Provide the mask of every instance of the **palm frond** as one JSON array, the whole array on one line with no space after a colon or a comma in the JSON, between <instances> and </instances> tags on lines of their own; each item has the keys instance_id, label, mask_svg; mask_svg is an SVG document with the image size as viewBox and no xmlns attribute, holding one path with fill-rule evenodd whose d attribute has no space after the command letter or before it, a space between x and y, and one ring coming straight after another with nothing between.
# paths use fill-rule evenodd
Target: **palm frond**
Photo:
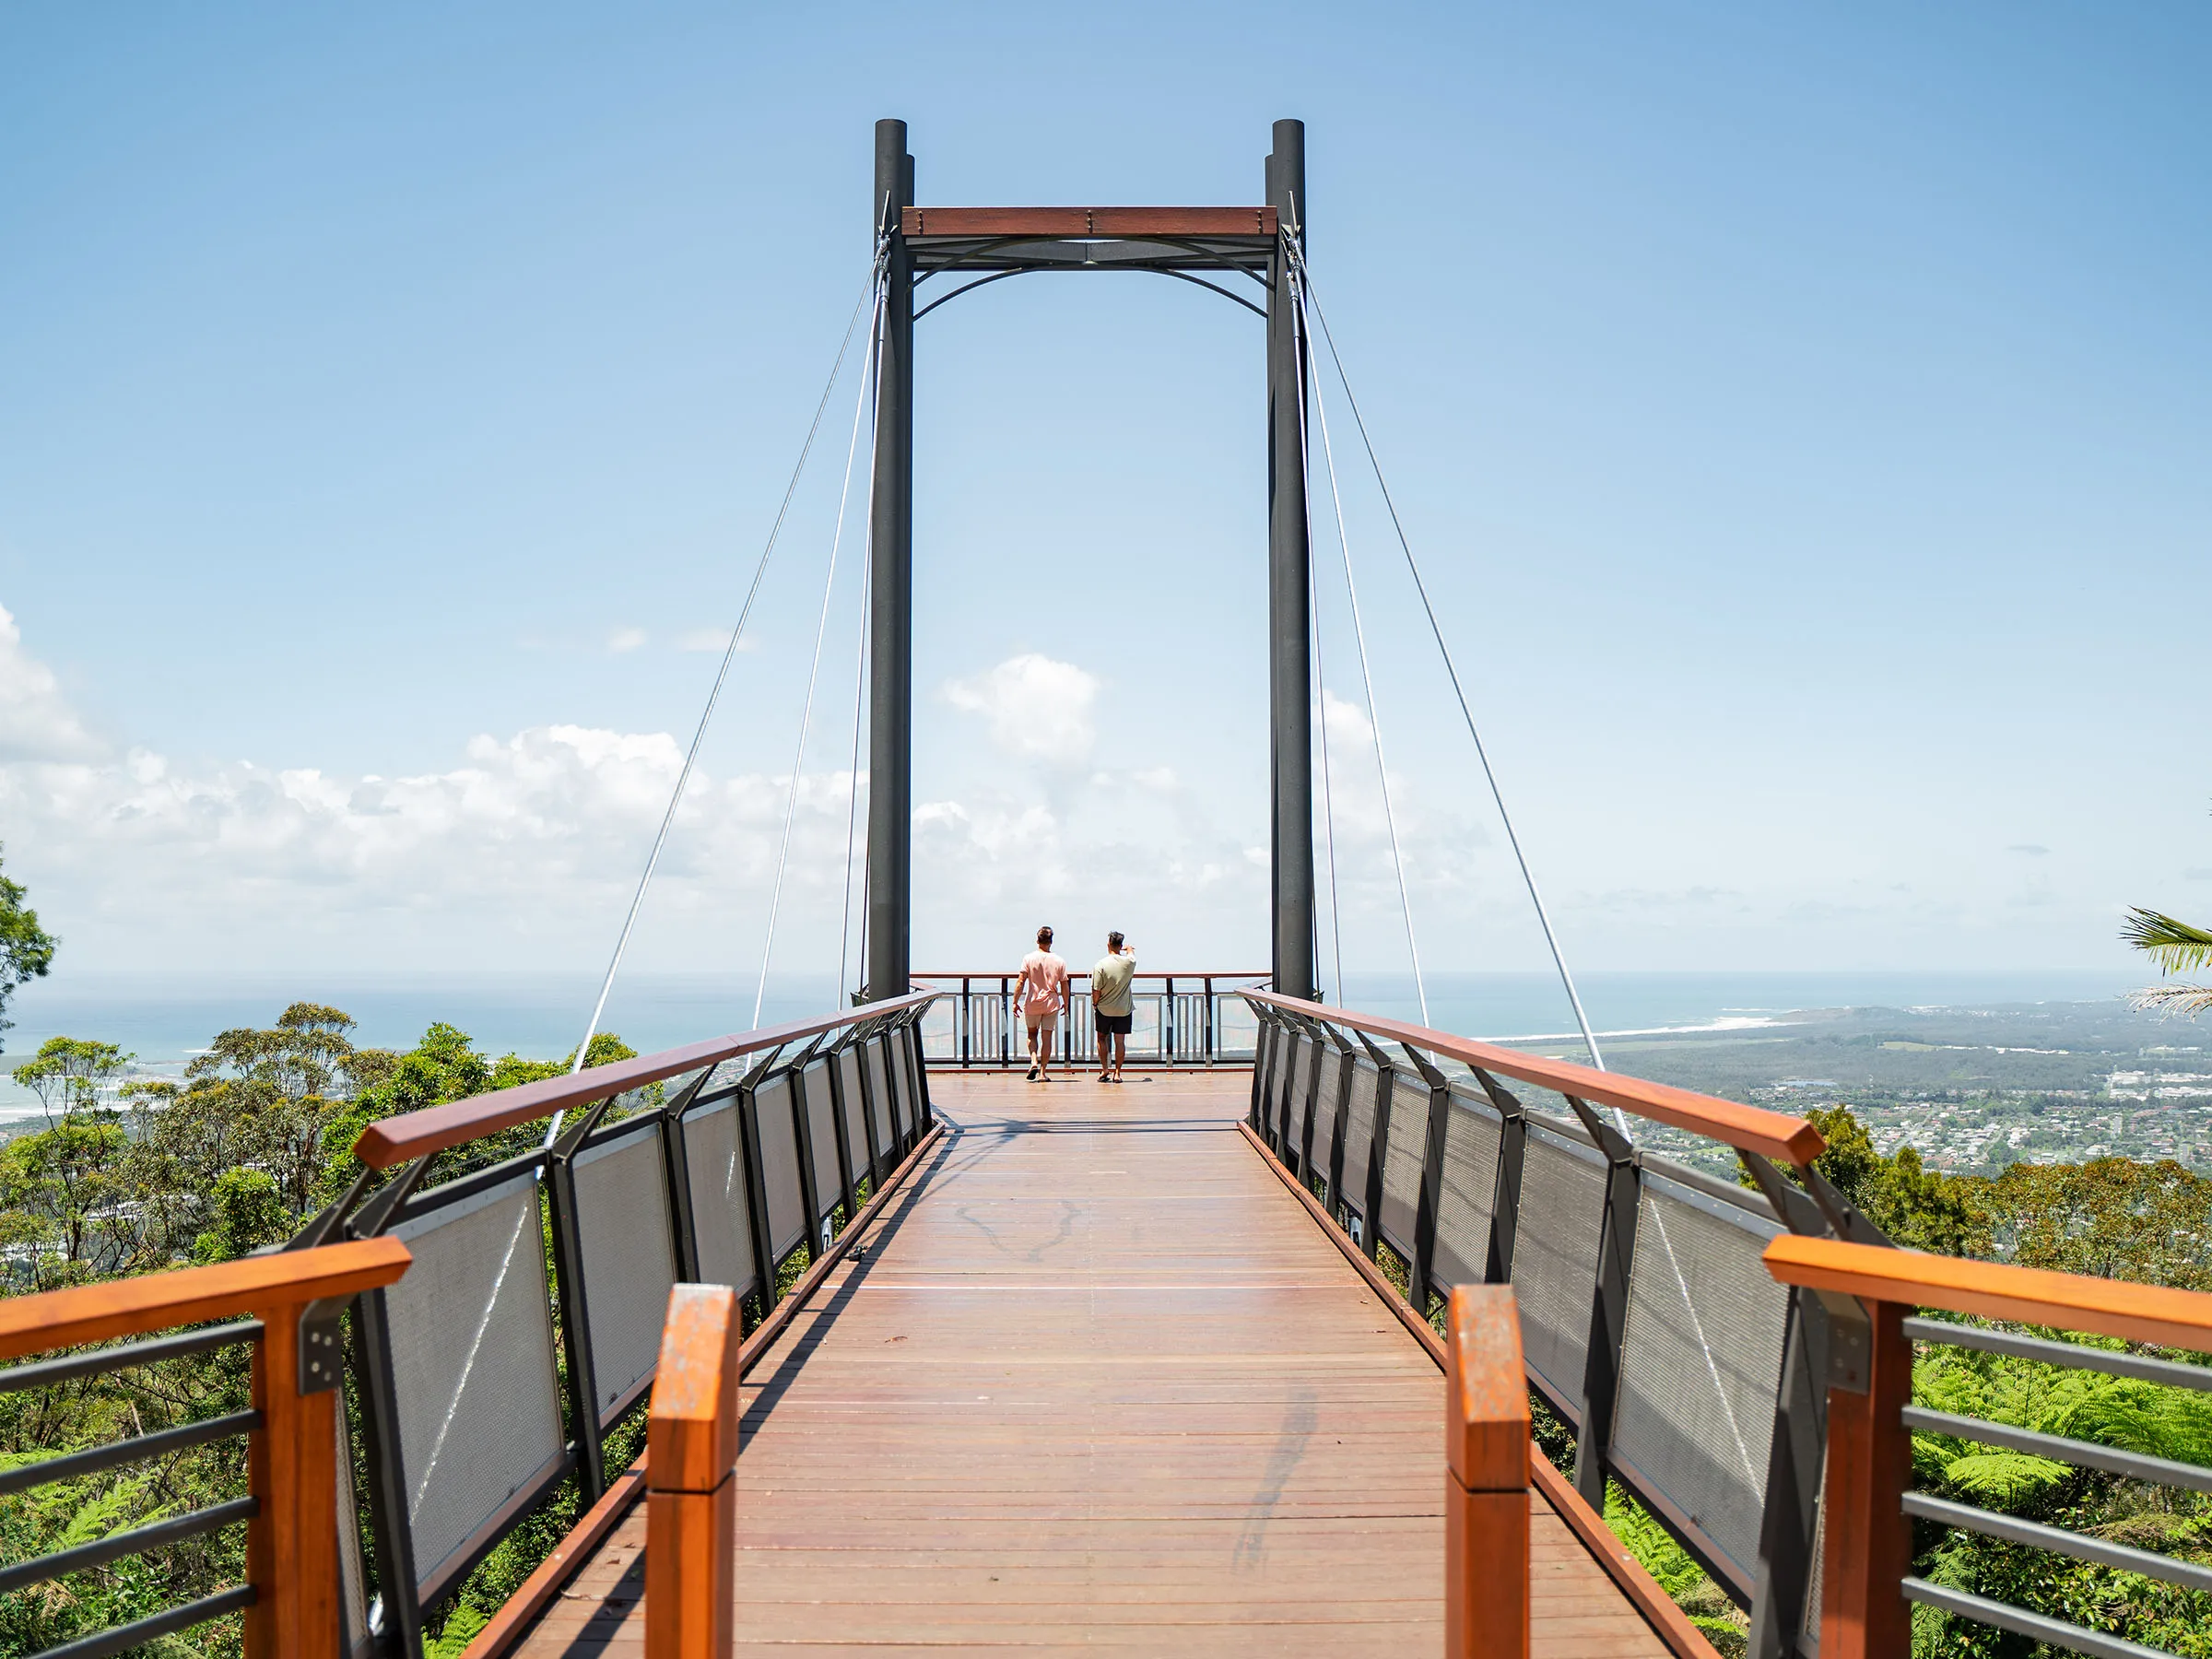
<instances>
[{"instance_id":1,"label":"palm frond","mask_svg":"<svg viewBox=\"0 0 2212 1659\"><path fill-rule=\"evenodd\" d=\"M2212 933L2159 912L2136 906L2124 924L2121 934L2123 942L2151 956L2167 973L2202 968L2212 964Z\"/></svg>"},{"instance_id":2,"label":"palm frond","mask_svg":"<svg viewBox=\"0 0 2212 1659\"><path fill-rule=\"evenodd\" d=\"M2178 983L2146 988L2128 994L2129 1007L2141 1011L2157 1011L2169 1014L2192 1016L2212 1009L2212 985L2194 983Z\"/></svg>"}]
</instances>

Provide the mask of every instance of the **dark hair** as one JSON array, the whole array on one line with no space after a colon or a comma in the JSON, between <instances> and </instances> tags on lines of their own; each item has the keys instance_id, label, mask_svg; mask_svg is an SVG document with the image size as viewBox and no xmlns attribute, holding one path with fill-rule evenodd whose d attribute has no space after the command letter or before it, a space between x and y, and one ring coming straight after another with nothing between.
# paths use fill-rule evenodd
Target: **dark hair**
<instances>
[{"instance_id":1,"label":"dark hair","mask_svg":"<svg viewBox=\"0 0 2212 1659\"><path fill-rule=\"evenodd\" d=\"M1053 936L1053 931L1050 924L1039 927L1037 935L1037 941L1040 947L1050 946Z\"/></svg>"},{"instance_id":2,"label":"dark hair","mask_svg":"<svg viewBox=\"0 0 2212 1659\"><path fill-rule=\"evenodd\" d=\"M1124 941L1124 935L1119 931L1110 931L1107 941L1110 950L1119 951Z\"/></svg>"}]
</instances>

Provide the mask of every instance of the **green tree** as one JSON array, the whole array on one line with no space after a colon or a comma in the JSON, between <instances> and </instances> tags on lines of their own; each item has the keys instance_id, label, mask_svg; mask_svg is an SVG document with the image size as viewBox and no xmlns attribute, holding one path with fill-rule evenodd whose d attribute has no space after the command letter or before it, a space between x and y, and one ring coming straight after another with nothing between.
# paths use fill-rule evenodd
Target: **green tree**
<instances>
[{"instance_id":1,"label":"green tree","mask_svg":"<svg viewBox=\"0 0 2212 1659\"><path fill-rule=\"evenodd\" d=\"M117 1045L57 1036L42 1044L36 1056L13 1068L13 1077L38 1096L50 1127L0 1145L0 1237L22 1251L34 1285L41 1288L123 1266L129 1249L118 1245L118 1221L130 1195L123 1172L130 1144L107 1095L131 1059Z\"/></svg>"},{"instance_id":2,"label":"green tree","mask_svg":"<svg viewBox=\"0 0 2212 1659\"><path fill-rule=\"evenodd\" d=\"M5 1017L7 1004L15 991L30 978L46 976L60 941L41 929L36 912L26 904L27 891L21 885L0 874L0 1039L12 1025Z\"/></svg>"},{"instance_id":3,"label":"green tree","mask_svg":"<svg viewBox=\"0 0 2212 1659\"><path fill-rule=\"evenodd\" d=\"M1857 1208L1900 1245L1954 1254L1987 1253L1990 1220L1979 1204L1976 1182L1925 1169L1916 1148L1906 1145L1889 1158L1880 1154L1865 1126L1845 1105L1812 1108L1806 1114L1829 1144L1814 1166Z\"/></svg>"},{"instance_id":4,"label":"green tree","mask_svg":"<svg viewBox=\"0 0 2212 1659\"><path fill-rule=\"evenodd\" d=\"M1994 1245L2006 1258L2023 1265L2198 1289L2212 1289L2212 1180L2172 1160L2147 1163L2115 1156L2078 1165L2016 1163L1994 1180L1981 1184L1981 1201L1994 1223Z\"/></svg>"},{"instance_id":5,"label":"green tree","mask_svg":"<svg viewBox=\"0 0 2212 1659\"><path fill-rule=\"evenodd\" d=\"M293 1232L296 1218L272 1176L258 1170L231 1170L219 1178L212 1196L214 1225L194 1241L194 1257L203 1263L232 1260L281 1241Z\"/></svg>"},{"instance_id":6,"label":"green tree","mask_svg":"<svg viewBox=\"0 0 2212 1659\"><path fill-rule=\"evenodd\" d=\"M356 1091L352 1067L357 1053L347 1034L357 1023L347 1013L326 1006L300 1001L287 1007L271 1029L238 1028L223 1031L188 1065L183 1088L162 1103L162 1117L174 1117L174 1132L168 1136L207 1183L235 1161L249 1161L268 1172L293 1215L304 1214L315 1200L323 1170L324 1132Z\"/></svg>"}]
</instances>

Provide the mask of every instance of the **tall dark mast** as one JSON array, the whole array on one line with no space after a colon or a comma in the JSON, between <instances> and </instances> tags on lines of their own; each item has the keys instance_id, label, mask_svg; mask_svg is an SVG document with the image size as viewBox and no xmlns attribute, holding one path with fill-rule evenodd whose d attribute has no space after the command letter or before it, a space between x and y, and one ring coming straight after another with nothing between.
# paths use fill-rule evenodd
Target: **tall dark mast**
<instances>
[{"instance_id":1,"label":"tall dark mast","mask_svg":"<svg viewBox=\"0 0 2212 1659\"><path fill-rule=\"evenodd\" d=\"M888 238L888 286L877 404L869 556L871 560L869 798L865 995L872 1001L901 994L909 988L912 909L911 806L912 523L912 268L900 212L914 202L914 168L903 120L877 122L872 226Z\"/></svg>"},{"instance_id":2,"label":"tall dark mast","mask_svg":"<svg viewBox=\"0 0 2212 1659\"><path fill-rule=\"evenodd\" d=\"M1272 771L1272 966L1275 989L1285 994L1312 999L1316 992L1313 957L1315 937L1311 710L1310 544L1300 428L1307 392L1306 365L1293 324L1287 260L1278 249L1271 260L1267 321L1267 366L1269 524L1268 607ZM1273 149L1266 165L1266 202L1277 209L1282 238L1304 246L1306 199L1302 121L1282 119L1273 125Z\"/></svg>"}]
</instances>

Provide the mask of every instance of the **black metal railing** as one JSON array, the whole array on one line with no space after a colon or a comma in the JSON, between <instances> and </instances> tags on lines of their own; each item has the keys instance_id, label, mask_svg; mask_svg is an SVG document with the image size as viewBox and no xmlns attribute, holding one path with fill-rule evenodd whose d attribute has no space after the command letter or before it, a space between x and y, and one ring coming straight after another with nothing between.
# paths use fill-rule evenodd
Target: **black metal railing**
<instances>
[{"instance_id":1,"label":"black metal railing","mask_svg":"<svg viewBox=\"0 0 2212 1659\"><path fill-rule=\"evenodd\" d=\"M165 1639L239 1613L243 1630L216 1644L260 1659L328 1650L329 1617L342 1586L335 1543L351 1505L340 1498L335 1324L358 1291L392 1285L411 1264L403 1245L382 1240L279 1253L0 1300L0 1396L32 1396L9 1415L18 1423L126 1411L136 1433L16 1465L0 1474L16 1547L38 1551L0 1566L0 1618L8 1653L80 1659L170 1647ZM24 1495L56 1487L42 1518ZM97 1478L136 1464L153 1466L107 1484ZM138 1407L160 1414L148 1430Z\"/></svg>"},{"instance_id":2,"label":"black metal railing","mask_svg":"<svg viewBox=\"0 0 2212 1659\"><path fill-rule=\"evenodd\" d=\"M258 1500L242 1494L179 1515L106 1534L102 1538L0 1566L0 1596L242 1525L260 1512ZM222 1440L241 1440L264 1426L259 1410L231 1412L13 1467L0 1475L0 1497L10 1497L133 1464L161 1458ZM43 1390L171 1359L257 1343L264 1333L260 1322L250 1318L185 1334L125 1343L0 1371L0 1394L12 1394ZM248 1583L41 1651L71 1657L120 1653L249 1607L256 1597Z\"/></svg>"},{"instance_id":3,"label":"black metal railing","mask_svg":"<svg viewBox=\"0 0 2212 1659\"><path fill-rule=\"evenodd\" d=\"M417 1264L404 1282L362 1298L353 1347L377 1598L348 1618L347 1653L418 1659L426 1617L565 1481L574 1478L586 1506L609 1488L609 1441L652 1387L670 1287L684 1281L733 1286L759 1321L772 1318L803 1252L816 1256L912 1153L933 1122L917 1023L934 997L922 993L798 1024L705 1042L373 1124L356 1149L369 1168L341 1218L318 1218L317 1229L405 1240Z\"/></svg>"},{"instance_id":4,"label":"black metal railing","mask_svg":"<svg viewBox=\"0 0 2212 1659\"><path fill-rule=\"evenodd\" d=\"M1133 1020L1125 1049L1128 1064L1148 1067L1251 1064L1257 1052L1258 1024L1241 993L1267 984L1265 972L1140 972L1132 979ZM1028 1039L1022 1012L1016 1006L1019 973L934 972L913 974L913 983L938 991L942 998L923 1024L923 1040L931 1061L964 1068L1015 1067L1028 1064ZM1071 978L1066 1006L1056 1015L1053 1037L1054 1064L1078 1068L1096 1065L1097 1047L1088 978L1078 973Z\"/></svg>"},{"instance_id":5,"label":"black metal railing","mask_svg":"<svg viewBox=\"0 0 2212 1659\"><path fill-rule=\"evenodd\" d=\"M1415 1312L1430 1317L1452 1284L1511 1283L1516 1292L1529 1385L1575 1437L1574 1486L1598 1510L1611 1479L1639 1501L1751 1619L1751 1653L1768 1659L1800 1649L1816 1596L1814 1562L1830 1331L1819 1303L1774 1282L1760 1260L1767 1241L1791 1228L1830 1230L1813 1195L1777 1174L1774 1159L1805 1171L1823 1143L1806 1121L1263 992L1247 994L1261 1021L1250 1121L1255 1132L1371 1259L1391 1256ZM1735 1150L1781 1199L1731 1182L1630 1142L1606 1109L1615 1107ZM1838 1200L1816 1174L1821 1206Z\"/></svg>"}]
</instances>

